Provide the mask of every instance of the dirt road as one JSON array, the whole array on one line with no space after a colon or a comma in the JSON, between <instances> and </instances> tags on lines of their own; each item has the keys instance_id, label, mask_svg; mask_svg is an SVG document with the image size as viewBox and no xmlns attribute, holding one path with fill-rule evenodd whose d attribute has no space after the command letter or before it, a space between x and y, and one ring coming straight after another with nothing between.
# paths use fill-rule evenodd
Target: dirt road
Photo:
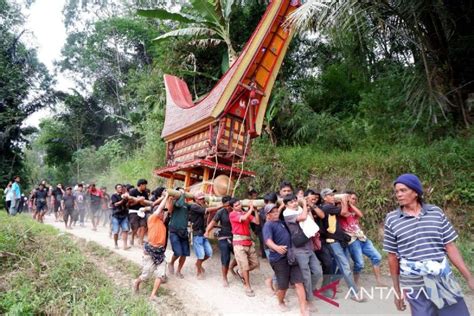
<instances>
[{"instance_id":1,"label":"dirt road","mask_svg":"<svg viewBox=\"0 0 474 316\"><path fill-rule=\"evenodd\" d=\"M171 275L167 284L162 286L166 288L182 302L185 308L185 314L215 315L234 314L257 315L282 314L278 308L275 297L271 295L264 282L265 278L273 274L267 260L260 260L260 269L251 273L251 282L256 294L256 297L247 297L244 292L240 281L230 276L230 287L224 288L221 283L220 272L220 262L218 249L214 248L214 254L212 258L205 262L206 274L206 280L196 280L194 266L195 259L193 255L187 260L183 269L185 279L179 279ZM373 296L367 303L357 303L349 299L345 299L347 289L343 281L342 292L337 294L337 301L341 306L336 307L320 300L315 301L318 309L317 315L409 315L409 311L399 312L395 309L393 302L393 295L389 295L389 290L373 289ZM137 247L127 250L115 250L113 246L113 240L109 237L108 228L100 227L97 232L92 231L90 223L86 223L86 227L75 226L71 231L64 228L64 223L55 222L53 216L47 216L44 222L61 230L86 240L95 242L136 263L141 264L142 250ZM298 315L297 299L293 290L289 289L288 294L290 311L284 315ZM363 287L370 293L374 278L369 273L361 276ZM474 307L474 301L472 296L468 296L466 300L471 311ZM167 254L168 262L172 253L168 249ZM388 275L385 279L386 284L391 284Z\"/></svg>"}]
</instances>

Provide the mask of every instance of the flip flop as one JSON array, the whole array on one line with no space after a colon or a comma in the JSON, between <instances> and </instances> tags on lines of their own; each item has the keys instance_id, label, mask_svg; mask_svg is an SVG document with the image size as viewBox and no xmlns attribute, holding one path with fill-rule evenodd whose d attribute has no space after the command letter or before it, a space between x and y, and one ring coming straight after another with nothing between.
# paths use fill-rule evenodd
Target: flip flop
<instances>
[{"instance_id":1,"label":"flip flop","mask_svg":"<svg viewBox=\"0 0 474 316\"><path fill-rule=\"evenodd\" d=\"M247 289L246 288L245 293L248 297L253 297L255 296L255 292L251 289Z\"/></svg>"}]
</instances>

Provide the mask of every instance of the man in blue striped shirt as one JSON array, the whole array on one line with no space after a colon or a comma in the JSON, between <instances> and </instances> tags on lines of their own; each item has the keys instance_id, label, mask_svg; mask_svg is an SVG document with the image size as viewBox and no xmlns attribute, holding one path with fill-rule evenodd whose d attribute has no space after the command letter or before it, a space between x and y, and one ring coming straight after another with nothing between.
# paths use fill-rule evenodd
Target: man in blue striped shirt
<instances>
[{"instance_id":1,"label":"man in blue striped shirt","mask_svg":"<svg viewBox=\"0 0 474 316\"><path fill-rule=\"evenodd\" d=\"M466 280L470 288L474 291L474 279L465 264L462 257L453 241L458 237L456 232L442 210L437 206L423 203L423 186L415 174L403 174L394 182L395 194L400 207L386 216L384 230L384 243L383 248L388 254L389 265L395 292L395 304L398 310L402 310L406 308L403 296L408 300L412 315L470 315L463 299L459 285L453 277L447 258L461 273Z\"/></svg>"}]
</instances>

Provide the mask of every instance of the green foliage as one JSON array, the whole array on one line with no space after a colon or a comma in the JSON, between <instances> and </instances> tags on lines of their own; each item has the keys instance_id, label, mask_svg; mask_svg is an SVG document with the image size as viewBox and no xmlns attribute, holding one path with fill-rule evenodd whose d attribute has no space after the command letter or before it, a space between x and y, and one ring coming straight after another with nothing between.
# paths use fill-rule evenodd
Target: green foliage
<instances>
[{"instance_id":1,"label":"green foliage","mask_svg":"<svg viewBox=\"0 0 474 316\"><path fill-rule=\"evenodd\" d=\"M152 310L143 298L131 296L128 290L116 288L112 282L95 266L88 260L70 238L50 226L39 224L24 215L13 217L7 217L3 211L0 215L0 224L3 228L0 234L0 259L2 263L0 267L0 313L13 315L22 314L133 314L137 315L152 314Z\"/></svg>"},{"instance_id":2,"label":"green foliage","mask_svg":"<svg viewBox=\"0 0 474 316\"><path fill-rule=\"evenodd\" d=\"M55 100L55 94L51 87L53 81L44 65L38 61L35 49L31 49L25 46L23 37L25 33L23 26L24 18L20 11L19 5L12 1L0 0L0 7L0 129L0 185L4 186L14 175L23 173L24 169L22 148L27 144L27 136L32 134L36 129L22 126L23 121L31 114Z\"/></svg>"}]
</instances>

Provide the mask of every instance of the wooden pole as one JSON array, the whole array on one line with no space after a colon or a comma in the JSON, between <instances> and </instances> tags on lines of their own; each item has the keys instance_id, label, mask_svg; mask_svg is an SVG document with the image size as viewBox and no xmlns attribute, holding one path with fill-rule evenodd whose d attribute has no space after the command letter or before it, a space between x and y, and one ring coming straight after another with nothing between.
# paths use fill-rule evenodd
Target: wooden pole
<instances>
[{"instance_id":1,"label":"wooden pole","mask_svg":"<svg viewBox=\"0 0 474 316\"><path fill-rule=\"evenodd\" d=\"M203 182L202 191L205 193L209 192L208 191L208 182L210 173L210 169L208 168L204 168L203 177Z\"/></svg>"},{"instance_id":2,"label":"wooden pole","mask_svg":"<svg viewBox=\"0 0 474 316\"><path fill-rule=\"evenodd\" d=\"M168 180L168 186L169 188L173 188L174 186L174 173Z\"/></svg>"},{"instance_id":3,"label":"wooden pole","mask_svg":"<svg viewBox=\"0 0 474 316\"><path fill-rule=\"evenodd\" d=\"M191 182L191 173L190 171L186 171L185 176L184 187L186 191L189 191L189 189Z\"/></svg>"},{"instance_id":4,"label":"wooden pole","mask_svg":"<svg viewBox=\"0 0 474 316\"><path fill-rule=\"evenodd\" d=\"M217 206L221 204L222 197L215 196L211 195L206 195L205 197L207 204L208 202L210 206ZM173 189L167 189L167 191L171 197L179 197L182 193L178 191ZM252 200L255 207L260 208L264 206L265 204L263 199L258 199L256 200ZM242 204L242 206L247 207L248 207L251 200L247 199L243 199L245 200L240 200ZM186 192L184 194L186 198L190 199L194 198L193 194ZM277 202L278 205L281 202Z\"/></svg>"}]
</instances>

